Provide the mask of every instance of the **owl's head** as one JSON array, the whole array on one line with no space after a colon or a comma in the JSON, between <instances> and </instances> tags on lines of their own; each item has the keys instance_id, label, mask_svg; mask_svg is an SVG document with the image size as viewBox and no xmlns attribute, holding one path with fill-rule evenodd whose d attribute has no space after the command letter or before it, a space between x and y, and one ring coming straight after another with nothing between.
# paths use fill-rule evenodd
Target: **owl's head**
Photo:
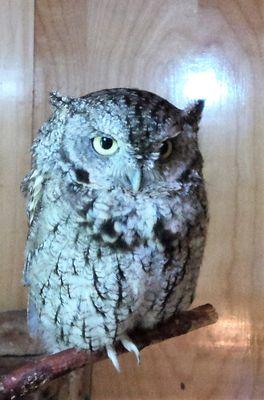
<instances>
[{"instance_id":1,"label":"owl's head","mask_svg":"<svg viewBox=\"0 0 264 400\"><path fill-rule=\"evenodd\" d=\"M204 104L203 100L198 100L185 110L180 110L164 99L150 92L133 89L118 88L99 91L79 98L63 97L56 93L51 94L51 102L55 108L55 112L51 118L43 127L33 149L36 161L45 169L47 164L55 173L57 168L71 174L71 179L83 187L92 187L96 189L110 189L118 186L132 193L151 190L152 187L172 185L183 178L187 179L190 175L196 174L198 178L202 167L202 159L199 151L197 137L198 125Z\"/></svg>"}]
</instances>

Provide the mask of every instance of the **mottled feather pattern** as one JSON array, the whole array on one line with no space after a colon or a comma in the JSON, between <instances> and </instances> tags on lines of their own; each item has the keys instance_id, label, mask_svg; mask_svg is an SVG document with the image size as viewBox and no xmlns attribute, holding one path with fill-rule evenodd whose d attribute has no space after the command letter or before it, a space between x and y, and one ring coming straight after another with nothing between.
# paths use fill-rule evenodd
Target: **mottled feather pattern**
<instances>
[{"instance_id":1,"label":"mottled feather pattern","mask_svg":"<svg viewBox=\"0 0 264 400\"><path fill-rule=\"evenodd\" d=\"M29 233L26 248L25 281L29 288L29 321L31 332L43 338L48 350L52 352L71 347L93 350L104 347L117 367L113 345L120 339L124 346L137 354L135 346L129 341L129 331L136 326L150 328L189 306L193 300L204 248L207 222L207 204L202 171L202 157L199 151L197 133L203 104L200 100L183 112L153 93L134 89L108 89L75 99L52 93L51 102L55 109L53 114L40 130L33 146L33 160L32 169L25 179L23 186L28 202ZM108 156L97 154L93 142L96 137L106 137L117 143L118 149L115 154ZM162 152L168 140L171 144L171 153L168 158L162 160Z\"/></svg>"}]
</instances>

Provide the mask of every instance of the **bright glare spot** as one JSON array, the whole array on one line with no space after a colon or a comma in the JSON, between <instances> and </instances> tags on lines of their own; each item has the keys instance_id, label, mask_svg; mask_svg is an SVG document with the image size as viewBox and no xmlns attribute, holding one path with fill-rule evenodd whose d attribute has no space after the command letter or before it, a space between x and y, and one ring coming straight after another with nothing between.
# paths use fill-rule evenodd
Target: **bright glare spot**
<instances>
[{"instance_id":1,"label":"bright glare spot","mask_svg":"<svg viewBox=\"0 0 264 400\"><path fill-rule=\"evenodd\" d=\"M187 75L184 83L183 90L183 94L188 100L201 99L206 100L206 104L212 104L220 100L225 98L228 94L228 85L226 81L220 78L222 76L217 76L216 71L212 69L207 69L209 70L194 72L190 71Z\"/></svg>"},{"instance_id":2,"label":"bright glare spot","mask_svg":"<svg viewBox=\"0 0 264 400\"><path fill-rule=\"evenodd\" d=\"M15 67L13 69L7 65L6 68L1 68L1 64L0 66L0 98L4 98L9 100L20 97L24 97L25 95L25 88L26 82L25 77L22 73L20 69Z\"/></svg>"},{"instance_id":3,"label":"bright glare spot","mask_svg":"<svg viewBox=\"0 0 264 400\"><path fill-rule=\"evenodd\" d=\"M0 82L1 97L16 96L18 91L18 82L14 80L9 80L7 79L2 82Z\"/></svg>"}]
</instances>

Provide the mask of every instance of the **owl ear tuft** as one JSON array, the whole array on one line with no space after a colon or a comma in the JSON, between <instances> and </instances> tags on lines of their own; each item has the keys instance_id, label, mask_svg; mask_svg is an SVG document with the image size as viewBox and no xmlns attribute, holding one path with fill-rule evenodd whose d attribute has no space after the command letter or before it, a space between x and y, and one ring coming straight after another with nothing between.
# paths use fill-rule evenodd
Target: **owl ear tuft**
<instances>
[{"instance_id":1,"label":"owl ear tuft","mask_svg":"<svg viewBox=\"0 0 264 400\"><path fill-rule=\"evenodd\" d=\"M63 96L58 92L54 91L56 92L50 92L49 94L49 98L50 104L56 108L61 108L66 105L70 104L72 102L72 98L67 96Z\"/></svg>"},{"instance_id":2,"label":"owl ear tuft","mask_svg":"<svg viewBox=\"0 0 264 400\"><path fill-rule=\"evenodd\" d=\"M205 102L205 100L199 99L192 103L184 110L183 111L183 116L182 114L183 120L184 122L190 124L188 125L194 126L197 128L202 115L202 112L204 108Z\"/></svg>"}]
</instances>

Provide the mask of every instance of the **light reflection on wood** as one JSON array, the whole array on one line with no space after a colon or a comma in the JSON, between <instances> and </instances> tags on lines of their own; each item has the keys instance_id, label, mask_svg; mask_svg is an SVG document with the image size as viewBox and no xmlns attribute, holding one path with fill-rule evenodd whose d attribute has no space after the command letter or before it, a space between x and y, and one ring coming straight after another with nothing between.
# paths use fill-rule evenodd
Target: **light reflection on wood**
<instances>
[{"instance_id":1,"label":"light reflection on wood","mask_svg":"<svg viewBox=\"0 0 264 400\"><path fill-rule=\"evenodd\" d=\"M240 319L234 317L232 318L221 318L216 326L211 328L211 336L213 340L208 341L208 337L198 337L196 343L198 347L205 348L209 348L213 349L218 348L232 349L232 351L236 351L243 350L243 348L249 348L252 338L251 325L249 321L244 321ZM244 332L244 334L240 333Z\"/></svg>"},{"instance_id":2,"label":"light reflection on wood","mask_svg":"<svg viewBox=\"0 0 264 400\"><path fill-rule=\"evenodd\" d=\"M1 257L0 278L0 310L22 307L26 305L25 290L21 283L21 272L23 264L23 254L26 235L26 221L24 211L24 201L20 193L20 183L30 164L30 156L29 149L32 138L32 100L33 82L34 4L33 0L14 1L0 0L0 134L0 253Z\"/></svg>"}]
</instances>

